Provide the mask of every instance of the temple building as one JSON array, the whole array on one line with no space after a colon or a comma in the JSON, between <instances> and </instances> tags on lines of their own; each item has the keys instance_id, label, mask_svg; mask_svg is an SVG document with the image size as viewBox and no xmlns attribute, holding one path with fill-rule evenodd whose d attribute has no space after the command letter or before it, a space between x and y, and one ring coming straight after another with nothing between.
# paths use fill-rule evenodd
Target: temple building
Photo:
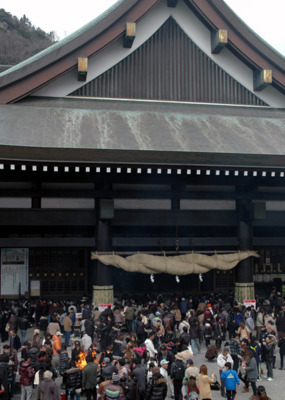
<instances>
[{"instance_id":1,"label":"temple building","mask_svg":"<svg viewBox=\"0 0 285 400\"><path fill-rule=\"evenodd\" d=\"M112 303L113 293L178 292L199 293L234 289L238 300L254 298L255 290L267 290L273 283L280 288L285 280L285 89L284 58L257 35L221 0L119 0L104 13L74 33L34 56L0 73L0 203L1 297L11 296L38 288L41 297L56 298L93 297L97 303ZM166 257L197 253L212 256L253 250L259 257L248 257L230 269L214 268L205 274L171 275L167 273L155 275L124 271L91 258L91 254L115 254L124 257L138 253Z\"/></svg>"}]
</instances>

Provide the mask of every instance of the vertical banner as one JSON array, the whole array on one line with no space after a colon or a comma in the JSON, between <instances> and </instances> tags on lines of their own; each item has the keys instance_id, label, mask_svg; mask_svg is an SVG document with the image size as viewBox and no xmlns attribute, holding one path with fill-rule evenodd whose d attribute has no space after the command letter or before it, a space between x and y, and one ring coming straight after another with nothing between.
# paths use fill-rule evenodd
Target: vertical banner
<instances>
[{"instance_id":1,"label":"vertical banner","mask_svg":"<svg viewBox=\"0 0 285 400\"><path fill-rule=\"evenodd\" d=\"M18 296L19 294L23 295L29 291L29 254L28 249L22 248L5 248L1 250L1 295L13 295Z\"/></svg>"}]
</instances>

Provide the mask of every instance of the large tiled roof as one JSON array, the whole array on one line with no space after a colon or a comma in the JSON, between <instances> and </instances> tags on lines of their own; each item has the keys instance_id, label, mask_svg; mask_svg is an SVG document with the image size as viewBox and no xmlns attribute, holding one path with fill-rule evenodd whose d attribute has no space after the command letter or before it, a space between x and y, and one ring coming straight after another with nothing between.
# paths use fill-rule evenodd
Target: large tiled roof
<instances>
[{"instance_id":1,"label":"large tiled roof","mask_svg":"<svg viewBox=\"0 0 285 400\"><path fill-rule=\"evenodd\" d=\"M264 107L232 106L144 101L136 101L64 99L38 99L22 101L16 105L0 105L0 158L35 160L51 160L77 162L93 161L110 162L150 162L159 164L172 163L205 163L231 165L260 165L268 163L272 166L285 166L285 144L284 129L285 111Z\"/></svg>"}]
</instances>

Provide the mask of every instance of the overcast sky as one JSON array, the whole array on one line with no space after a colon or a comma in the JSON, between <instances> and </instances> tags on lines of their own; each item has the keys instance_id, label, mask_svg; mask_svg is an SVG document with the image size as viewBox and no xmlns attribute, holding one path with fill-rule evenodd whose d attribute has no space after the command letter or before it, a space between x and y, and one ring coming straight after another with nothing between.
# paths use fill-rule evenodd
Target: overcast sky
<instances>
[{"instance_id":1,"label":"overcast sky","mask_svg":"<svg viewBox=\"0 0 285 400\"><path fill-rule=\"evenodd\" d=\"M81 27L93 19L117 1L118 0L86 0L81 4L71 0L50 0L42 2L37 0L0 0L0 8L4 8L8 12L20 18L25 14L32 24L42 29L47 32L55 31L60 39L73 32ZM284 26L285 4L285 0L225 0L228 4L242 20L267 42L285 56L285 31Z\"/></svg>"}]
</instances>

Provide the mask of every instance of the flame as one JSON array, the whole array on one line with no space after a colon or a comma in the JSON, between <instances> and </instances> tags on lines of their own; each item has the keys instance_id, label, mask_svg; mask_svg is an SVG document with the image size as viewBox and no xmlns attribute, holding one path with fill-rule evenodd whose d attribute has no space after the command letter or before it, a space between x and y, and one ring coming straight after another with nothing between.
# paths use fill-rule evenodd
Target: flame
<instances>
[{"instance_id":1,"label":"flame","mask_svg":"<svg viewBox=\"0 0 285 400\"><path fill-rule=\"evenodd\" d=\"M81 371L87 364L86 359L86 355L88 355L84 352L86 351L82 351L78 354L77 358L78 356L78 361L75 361L76 367L78 367Z\"/></svg>"},{"instance_id":2,"label":"flame","mask_svg":"<svg viewBox=\"0 0 285 400\"><path fill-rule=\"evenodd\" d=\"M88 354L83 350L77 355L78 359L79 360L75 361L76 367L80 369L81 370L87 365L86 358L86 357ZM93 349L91 354L94 359L96 355L97 354L95 349Z\"/></svg>"}]
</instances>

